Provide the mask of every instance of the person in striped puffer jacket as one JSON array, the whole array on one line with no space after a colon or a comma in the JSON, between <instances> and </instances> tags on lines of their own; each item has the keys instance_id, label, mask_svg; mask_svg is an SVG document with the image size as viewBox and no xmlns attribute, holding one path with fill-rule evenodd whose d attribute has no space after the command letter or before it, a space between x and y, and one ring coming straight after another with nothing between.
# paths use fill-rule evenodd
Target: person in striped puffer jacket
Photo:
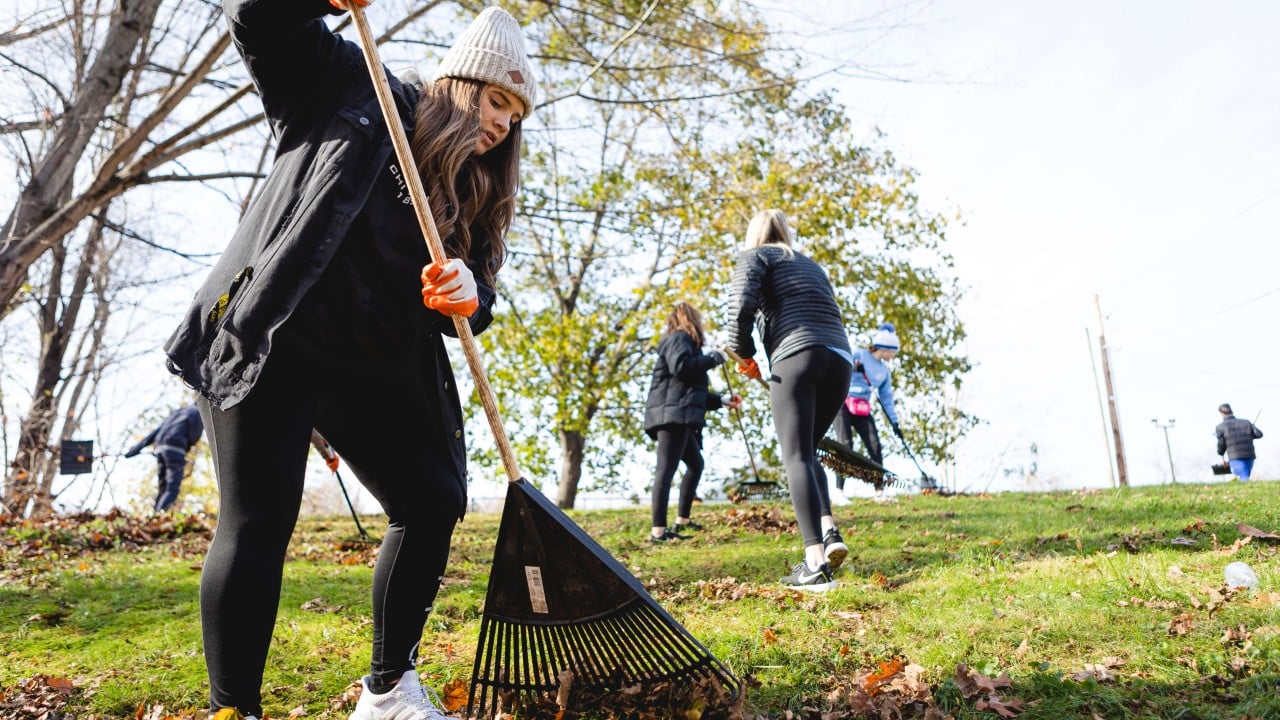
<instances>
[{"instance_id":1,"label":"person in striped puffer jacket","mask_svg":"<svg viewBox=\"0 0 1280 720\"><path fill-rule=\"evenodd\" d=\"M737 257L733 276L728 327L729 345L742 359L737 369L752 378L762 379L751 331L757 328L769 361L770 404L794 510L803 540L805 557L781 582L800 589L822 591L835 585L831 572L842 563L848 553L832 517L825 473L816 456L817 445L834 420L848 386L853 365L849 343L829 278L821 266L792 247L792 235L785 215L777 209L759 211L747 226L746 247Z\"/></svg>"}]
</instances>

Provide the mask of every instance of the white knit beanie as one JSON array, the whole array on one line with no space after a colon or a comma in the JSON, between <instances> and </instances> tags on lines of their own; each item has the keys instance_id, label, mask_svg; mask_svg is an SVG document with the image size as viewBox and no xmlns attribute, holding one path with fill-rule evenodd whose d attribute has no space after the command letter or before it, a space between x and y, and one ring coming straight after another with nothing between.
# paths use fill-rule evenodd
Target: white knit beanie
<instances>
[{"instance_id":1,"label":"white knit beanie","mask_svg":"<svg viewBox=\"0 0 1280 720\"><path fill-rule=\"evenodd\" d=\"M898 338L896 334L895 327L890 323L886 322L881 324L872 337L872 347L894 350L898 350L900 346Z\"/></svg>"},{"instance_id":2,"label":"white knit beanie","mask_svg":"<svg viewBox=\"0 0 1280 720\"><path fill-rule=\"evenodd\" d=\"M456 77L476 80L496 85L512 93L525 104L525 118L533 112L536 93L535 80L526 56L523 38L517 20L499 7L489 7L481 12L445 55L432 81L446 77Z\"/></svg>"}]
</instances>

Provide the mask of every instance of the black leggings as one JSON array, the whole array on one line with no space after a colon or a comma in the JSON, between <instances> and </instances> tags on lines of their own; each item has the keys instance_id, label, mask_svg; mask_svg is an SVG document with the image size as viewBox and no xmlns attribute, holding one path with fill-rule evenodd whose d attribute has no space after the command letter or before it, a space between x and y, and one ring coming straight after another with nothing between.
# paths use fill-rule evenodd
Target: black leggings
<instances>
[{"instance_id":1,"label":"black leggings","mask_svg":"<svg viewBox=\"0 0 1280 720\"><path fill-rule=\"evenodd\" d=\"M771 365L770 398L773 417L793 505L805 546L822 543L820 517L831 513L826 476L816 454L817 445L830 426L846 394L852 371L851 365L839 355L826 347L812 347Z\"/></svg>"},{"instance_id":2,"label":"black leggings","mask_svg":"<svg viewBox=\"0 0 1280 720\"><path fill-rule=\"evenodd\" d=\"M851 414L846 406L842 403L835 425L835 433L837 441L844 444L852 449L851 428L857 431L863 443L869 458L876 463L883 465L882 449L873 417L869 415L865 416L855 416ZM837 488L844 489L844 476L837 474ZM876 489L881 489L883 485L882 482L876 484Z\"/></svg>"},{"instance_id":3,"label":"black leggings","mask_svg":"<svg viewBox=\"0 0 1280 720\"><path fill-rule=\"evenodd\" d=\"M413 371L413 354L402 363L360 367L323 367L293 344L279 340L250 395L227 411L200 402L218 478L220 502L217 528L203 568L200 592L201 619L213 710L230 707L261 717L261 684L280 597L285 553L299 513L312 426L318 429L340 455L344 464L379 501L389 520L374 572L372 595L373 631L371 685L386 687L414 666L417 647L445 570L453 528L465 506L465 490L451 469L446 441L429 432L421 417L439 411L426 405L422 373Z\"/></svg>"},{"instance_id":4,"label":"black leggings","mask_svg":"<svg viewBox=\"0 0 1280 720\"><path fill-rule=\"evenodd\" d=\"M655 476L652 492L652 527L667 527L668 499L672 481L679 462L683 459L686 469L682 479L678 504L678 517L689 518L696 491L704 466L701 450L701 428L689 425L673 424L659 427L656 431L657 457Z\"/></svg>"}]
</instances>

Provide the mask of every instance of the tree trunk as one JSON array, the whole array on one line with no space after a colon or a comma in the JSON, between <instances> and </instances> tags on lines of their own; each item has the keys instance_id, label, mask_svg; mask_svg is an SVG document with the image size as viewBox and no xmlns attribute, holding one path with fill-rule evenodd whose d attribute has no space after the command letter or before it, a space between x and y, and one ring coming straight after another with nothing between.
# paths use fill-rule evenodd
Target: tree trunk
<instances>
[{"instance_id":1,"label":"tree trunk","mask_svg":"<svg viewBox=\"0 0 1280 720\"><path fill-rule=\"evenodd\" d=\"M561 430L559 434L561 445L561 460L560 481L557 499L558 507L566 510L574 507L578 487L581 477L585 443L584 435L580 432Z\"/></svg>"},{"instance_id":2,"label":"tree trunk","mask_svg":"<svg viewBox=\"0 0 1280 720\"><path fill-rule=\"evenodd\" d=\"M33 176L21 192L16 205L0 231L0 320L12 309L12 301L26 283L28 267L61 237L32 236L31 231L53 214L71 186L74 173L96 129L103 121L122 84L139 43L152 26L162 0L121 0L115 17L78 95L73 102L47 153L33 170Z\"/></svg>"},{"instance_id":3,"label":"tree trunk","mask_svg":"<svg viewBox=\"0 0 1280 720\"><path fill-rule=\"evenodd\" d=\"M63 394L63 368L102 239L102 224L96 221L83 248L70 293L64 295L62 287L67 251L62 244L53 248L49 280L38 316L42 345L31 409L22 423L15 459L6 487L5 504L15 515L43 516L52 513L52 484L58 465L53 459L53 451L50 445L59 404Z\"/></svg>"}]
</instances>

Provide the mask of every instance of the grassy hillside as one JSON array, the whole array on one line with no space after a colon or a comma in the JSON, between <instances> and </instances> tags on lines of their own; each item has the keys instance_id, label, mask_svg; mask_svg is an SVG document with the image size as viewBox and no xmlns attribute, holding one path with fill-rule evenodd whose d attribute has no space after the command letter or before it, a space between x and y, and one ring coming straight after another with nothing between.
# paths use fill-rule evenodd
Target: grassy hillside
<instances>
[{"instance_id":1,"label":"grassy hillside","mask_svg":"<svg viewBox=\"0 0 1280 720\"><path fill-rule=\"evenodd\" d=\"M693 515L708 528L691 541L660 547L646 542L648 508L571 513L572 517L639 578L668 611L748 685L744 714L748 718L952 717L957 718L1280 718L1280 544L1243 534L1238 524L1280 532L1280 484L1256 482L1065 493L906 497L884 505L863 501L836 509L851 554L836 590L817 596L784 589L776 581L802 554L788 504L697 505ZM198 616L198 574L212 521L196 517L164 520L113 516L64 518L44 524L0 522L0 717L153 718L202 716L206 695ZM347 541L355 535L350 517L303 521L294 537L264 691L270 717L345 718L351 708L349 685L367 670L371 568L375 548ZM470 675L498 516L470 514L459 528L447 578L422 642L420 675L438 691ZM1223 567L1238 559L1251 565L1261 580L1256 590L1237 592L1223 586ZM380 535L377 518L365 522Z\"/></svg>"}]
</instances>

